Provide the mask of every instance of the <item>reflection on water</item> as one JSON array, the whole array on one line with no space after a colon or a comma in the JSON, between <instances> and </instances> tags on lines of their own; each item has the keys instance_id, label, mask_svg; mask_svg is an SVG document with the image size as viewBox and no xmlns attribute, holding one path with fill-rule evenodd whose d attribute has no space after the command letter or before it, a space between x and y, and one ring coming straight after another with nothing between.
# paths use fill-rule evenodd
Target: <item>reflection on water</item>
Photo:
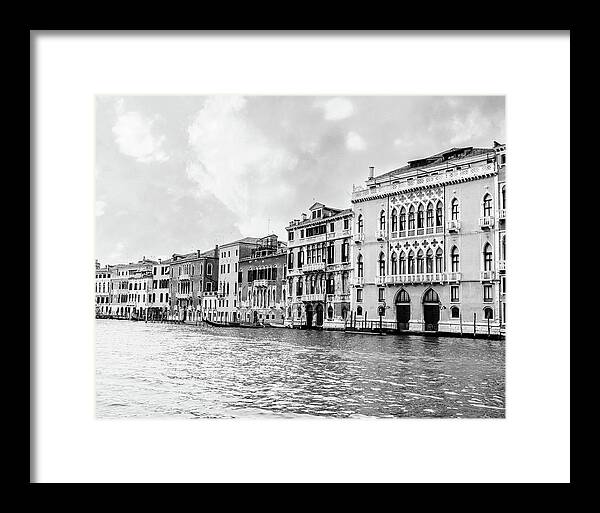
<instances>
[{"instance_id":1,"label":"reflection on water","mask_svg":"<svg viewBox=\"0 0 600 513\"><path fill-rule=\"evenodd\" d=\"M96 320L96 416L101 417L145 417L174 416L207 418L264 416L397 417L505 417L504 342L455 338L410 336L366 335L280 329L217 328L111 320Z\"/></svg>"}]
</instances>

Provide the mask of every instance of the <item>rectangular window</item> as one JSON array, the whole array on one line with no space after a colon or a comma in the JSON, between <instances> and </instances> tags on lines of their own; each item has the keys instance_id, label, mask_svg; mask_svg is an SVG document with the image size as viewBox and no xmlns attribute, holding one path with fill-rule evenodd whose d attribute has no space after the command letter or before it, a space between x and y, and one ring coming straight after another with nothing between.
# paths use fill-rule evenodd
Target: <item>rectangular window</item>
<instances>
[{"instance_id":1,"label":"rectangular window","mask_svg":"<svg viewBox=\"0 0 600 513\"><path fill-rule=\"evenodd\" d=\"M331 222L333 223L330 223L330 232L332 232L332 234L335 230L335 223Z\"/></svg>"},{"instance_id":2,"label":"rectangular window","mask_svg":"<svg viewBox=\"0 0 600 513\"><path fill-rule=\"evenodd\" d=\"M288 232L288 239L289 241L293 241L294 239L294 233L295 232L292 231Z\"/></svg>"},{"instance_id":3,"label":"rectangular window","mask_svg":"<svg viewBox=\"0 0 600 513\"><path fill-rule=\"evenodd\" d=\"M348 229L349 229L349 219L344 219L344 223L343 225L345 230Z\"/></svg>"},{"instance_id":4,"label":"rectangular window","mask_svg":"<svg viewBox=\"0 0 600 513\"><path fill-rule=\"evenodd\" d=\"M300 238L304 238L304 229L301 229L300 232Z\"/></svg>"},{"instance_id":5,"label":"rectangular window","mask_svg":"<svg viewBox=\"0 0 600 513\"><path fill-rule=\"evenodd\" d=\"M493 299L492 285L485 284L483 287L484 302L491 302Z\"/></svg>"},{"instance_id":6,"label":"rectangular window","mask_svg":"<svg viewBox=\"0 0 600 513\"><path fill-rule=\"evenodd\" d=\"M459 302L459 286L451 286L450 290L451 294L451 302Z\"/></svg>"},{"instance_id":7,"label":"rectangular window","mask_svg":"<svg viewBox=\"0 0 600 513\"><path fill-rule=\"evenodd\" d=\"M379 293L379 302L383 302L385 299L385 290L384 288L380 288L378 289Z\"/></svg>"},{"instance_id":8,"label":"rectangular window","mask_svg":"<svg viewBox=\"0 0 600 513\"><path fill-rule=\"evenodd\" d=\"M363 296L363 290L361 289L356 289L356 301L358 302L362 302Z\"/></svg>"}]
</instances>

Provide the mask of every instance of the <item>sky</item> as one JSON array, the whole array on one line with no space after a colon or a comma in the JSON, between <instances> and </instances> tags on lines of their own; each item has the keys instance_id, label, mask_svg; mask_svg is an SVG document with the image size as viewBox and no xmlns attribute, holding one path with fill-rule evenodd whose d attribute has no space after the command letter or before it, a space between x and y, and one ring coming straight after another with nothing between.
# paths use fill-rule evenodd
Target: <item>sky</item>
<instances>
[{"instance_id":1,"label":"sky","mask_svg":"<svg viewBox=\"0 0 600 513\"><path fill-rule=\"evenodd\" d=\"M261 237L273 232L287 241L285 227L317 201L336 208L349 208L353 184L360 185L367 179L369 166L375 166L375 176L404 165L407 161L433 154L455 146L491 147L494 140L505 143L505 100L503 96L235 96L110 96L96 96L96 145L95 176L96 256L102 265L133 262L143 258L169 258L172 254L210 249L246 236Z\"/></svg>"}]
</instances>

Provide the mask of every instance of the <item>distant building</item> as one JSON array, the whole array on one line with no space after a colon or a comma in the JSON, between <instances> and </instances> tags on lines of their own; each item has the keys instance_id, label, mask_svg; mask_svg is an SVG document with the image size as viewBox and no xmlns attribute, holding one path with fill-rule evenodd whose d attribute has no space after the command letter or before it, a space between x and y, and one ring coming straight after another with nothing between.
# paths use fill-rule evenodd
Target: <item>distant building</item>
<instances>
[{"instance_id":1,"label":"distant building","mask_svg":"<svg viewBox=\"0 0 600 513\"><path fill-rule=\"evenodd\" d=\"M202 298L204 294L215 290L218 283L218 245L212 250L203 252L199 250L195 252L186 254L173 254L170 263L170 319L188 322L199 322L203 318L202 313L203 303Z\"/></svg>"},{"instance_id":2,"label":"distant building","mask_svg":"<svg viewBox=\"0 0 600 513\"><path fill-rule=\"evenodd\" d=\"M111 279L112 267L107 265L102 267L96 259L95 268L95 303L96 313L105 314L109 314L110 309Z\"/></svg>"},{"instance_id":3,"label":"distant building","mask_svg":"<svg viewBox=\"0 0 600 513\"><path fill-rule=\"evenodd\" d=\"M457 147L426 157L410 161L407 165L376 177L372 167L364 186L354 188L352 199L354 214L354 274L352 300L353 322L359 325L381 320L384 325L401 330L423 332L484 333L498 334L503 330L505 319L504 303L505 281L505 145L496 143L490 148Z\"/></svg>"},{"instance_id":4,"label":"distant building","mask_svg":"<svg viewBox=\"0 0 600 513\"><path fill-rule=\"evenodd\" d=\"M219 249L219 280L217 309L219 322L233 322L238 321L239 293L241 282L241 274L239 268L239 263L240 259L250 257L253 249L257 247L259 238L248 237L223 245Z\"/></svg>"},{"instance_id":5,"label":"distant building","mask_svg":"<svg viewBox=\"0 0 600 513\"><path fill-rule=\"evenodd\" d=\"M251 250L251 256L239 259L239 269L241 277L241 282L238 294L239 314L239 320L243 322L263 322L283 324L285 317L285 296L286 292L285 279L285 271L287 256L286 244L278 240L277 235L270 235L257 240L257 246Z\"/></svg>"},{"instance_id":6,"label":"distant building","mask_svg":"<svg viewBox=\"0 0 600 513\"><path fill-rule=\"evenodd\" d=\"M166 260L158 259L158 263L152 267L152 287L149 296L149 319L154 320L168 320L170 311L170 269L171 259Z\"/></svg>"},{"instance_id":7,"label":"distant building","mask_svg":"<svg viewBox=\"0 0 600 513\"><path fill-rule=\"evenodd\" d=\"M301 220L295 219L286 228L288 233L287 292L286 325L297 327L336 329L343 329L346 324L350 310L350 283L352 276L352 264L351 251L353 210L349 209L341 209L328 207L321 203L315 203L309 209L310 215L303 214Z\"/></svg>"}]
</instances>

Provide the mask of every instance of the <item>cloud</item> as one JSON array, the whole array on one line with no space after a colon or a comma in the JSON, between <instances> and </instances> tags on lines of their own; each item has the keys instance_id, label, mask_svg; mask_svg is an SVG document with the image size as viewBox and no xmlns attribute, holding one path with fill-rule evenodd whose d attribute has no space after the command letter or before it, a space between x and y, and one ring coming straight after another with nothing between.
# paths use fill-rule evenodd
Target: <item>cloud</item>
<instances>
[{"instance_id":1,"label":"cloud","mask_svg":"<svg viewBox=\"0 0 600 513\"><path fill-rule=\"evenodd\" d=\"M246 118L246 98L238 96L222 96L208 97L202 109L197 112L188 128L188 142L193 155L186 168L187 176L198 185L197 194L212 193L237 216L236 224L245 236L266 231L265 218L278 210L278 202L293 193L288 182L281 179L282 175L295 168L298 162L297 156L274 141L269 139Z\"/></svg>"},{"instance_id":2,"label":"cloud","mask_svg":"<svg viewBox=\"0 0 600 513\"><path fill-rule=\"evenodd\" d=\"M169 156L162 147L165 140L165 135L157 135L153 133L153 128L158 117L150 118L144 116L138 112L125 111L124 102L122 99L117 102L116 108L117 114L117 120L112 129L115 139L120 151L124 154L135 158L138 162L147 163L158 163L167 161Z\"/></svg>"},{"instance_id":3,"label":"cloud","mask_svg":"<svg viewBox=\"0 0 600 513\"><path fill-rule=\"evenodd\" d=\"M99 200L95 202L95 213L96 217L100 217L100 216L104 215L105 212L106 202Z\"/></svg>"},{"instance_id":4,"label":"cloud","mask_svg":"<svg viewBox=\"0 0 600 513\"><path fill-rule=\"evenodd\" d=\"M366 143L360 135L355 132L348 132L346 139L346 146L349 150L354 151L362 151L366 149Z\"/></svg>"},{"instance_id":5,"label":"cloud","mask_svg":"<svg viewBox=\"0 0 600 513\"><path fill-rule=\"evenodd\" d=\"M343 98L334 98L322 103L317 104L322 107L324 111L324 120L338 120L345 119L353 115L355 110L353 104L350 100Z\"/></svg>"}]
</instances>

